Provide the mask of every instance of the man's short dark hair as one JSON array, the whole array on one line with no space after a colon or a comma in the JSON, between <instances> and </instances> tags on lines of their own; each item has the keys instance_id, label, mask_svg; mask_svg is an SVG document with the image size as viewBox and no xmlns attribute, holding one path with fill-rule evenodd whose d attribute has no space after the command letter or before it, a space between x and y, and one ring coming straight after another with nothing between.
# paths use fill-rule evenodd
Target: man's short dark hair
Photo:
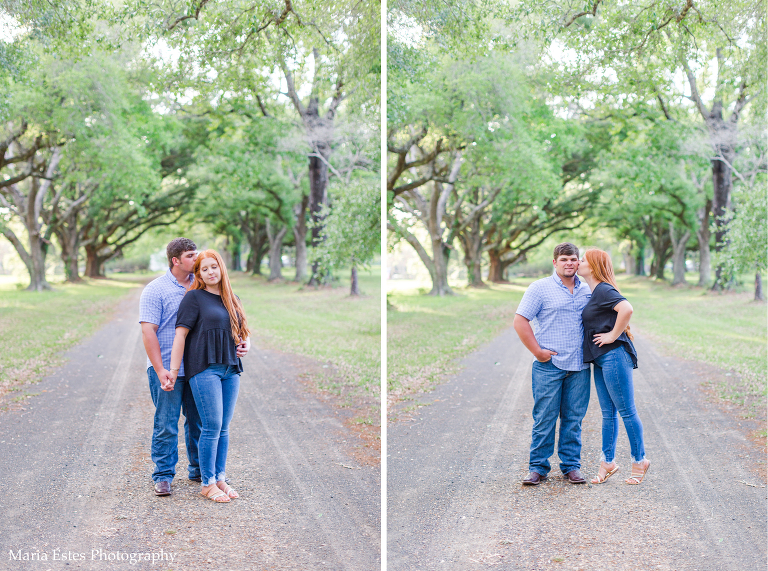
<instances>
[{"instance_id":1,"label":"man's short dark hair","mask_svg":"<svg viewBox=\"0 0 768 571\"><path fill-rule=\"evenodd\" d=\"M167 251L167 257L171 270L174 266L172 260L174 257L180 260L183 253L189 251L196 251L197 247L195 243L189 239L181 237L172 240L167 246L166 253Z\"/></svg>"},{"instance_id":2,"label":"man's short dark hair","mask_svg":"<svg viewBox=\"0 0 768 571\"><path fill-rule=\"evenodd\" d=\"M566 242L557 245L554 249L554 255L553 259L557 260L559 256L565 255L566 256L570 256L575 255L577 258L579 255L579 250L575 245L571 243Z\"/></svg>"}]
</instances>

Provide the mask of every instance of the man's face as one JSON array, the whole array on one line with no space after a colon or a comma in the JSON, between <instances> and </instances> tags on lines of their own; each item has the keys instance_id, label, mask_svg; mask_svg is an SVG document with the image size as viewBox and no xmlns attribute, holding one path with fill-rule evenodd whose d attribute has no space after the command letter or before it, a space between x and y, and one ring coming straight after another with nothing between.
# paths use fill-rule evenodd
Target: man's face
<instances>
[{"instance_id":1,"label":"man's face","mask_svg":"<svg viewBox=\"0 0 768 571\"><path fill-rule=\"evenodd\" d=\"M579 266L579 261L578 256L574 255L560 255L557 259L553 261L557 274L562 277L569 278L573 277L576 273Z\"/></svg>"},{"instance_id":2,"label":"man's face","mask_svg":"<svg viewBox=\"0 0 768 571\"><path fill-rule=\"evenodd\" d=\"M196 251L187 251L182 253L180 258L173 257L174 265L179 266L181 270L187 273L192 273L193 271L194 264L198 255Z\"/></svg>"}]
</instances>

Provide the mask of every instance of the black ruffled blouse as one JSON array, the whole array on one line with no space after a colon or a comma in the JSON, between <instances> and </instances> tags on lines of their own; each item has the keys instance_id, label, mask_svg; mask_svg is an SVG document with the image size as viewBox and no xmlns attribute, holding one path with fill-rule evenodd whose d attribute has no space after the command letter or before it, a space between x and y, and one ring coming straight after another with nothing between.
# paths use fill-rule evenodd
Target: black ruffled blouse
<instances>
[{"instance_id":1,"label":"black ruffled blouse","mask_svg":"<svg viewBox=\"0 0 768 571\"><path fill-rule=\"evenodd\" d=\"M236 343L232 336L229 315L219 295L202 290L190 290L184 295L178 310L176 327L184 327L190 330L186 340L184 352L184 362L185 378L189 379L214 364L222 364L236 366L239 373L243 372L242 363L236 354Z\"/></svg>"},{"instance_id":2,"label":"black ruffled blouse","mask_svg":"<svg viewBox=\"0 0 768 571\"><path fill-rule=\"evenodd\" d=\"M605 354L614 349L623 347L630 356L634 369L638 368L637 361L637 354L633 344L626 332L622 332L615 342L598 347L594 341L594 335L611 332L615 326L618 315L614 307L626 299L611 285L605 282L601 282L596 285L589 301L582 311L582 317L584 330L583 347L583 358L585 363L591 363L598 357Z\"/></svg>"}]
</instances>

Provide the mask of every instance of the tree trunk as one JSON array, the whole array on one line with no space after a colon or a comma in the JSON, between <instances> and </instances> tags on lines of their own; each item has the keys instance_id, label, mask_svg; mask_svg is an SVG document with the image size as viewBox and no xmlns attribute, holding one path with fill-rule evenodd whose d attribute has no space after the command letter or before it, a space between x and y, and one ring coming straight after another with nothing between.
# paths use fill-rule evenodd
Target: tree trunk
<instances>
[{"instance_id":1,"label":"tree trunk","mask_svg":"<svg viewBox=\"0 0 768 571\"><path fill-rule=\"evenodd\" d=\"M293 229L296 248L296 274L294 280L297 282L303 282L307 277L307 248L306 243L307 227L306 214L309 203L309 197L306 195L302 195L302 201L295 207L296 223Z\"/></svg>"},{"instance_id":2,"label":"tree trunk","mask_svg":"<svg viewBox=\"0 0 768 571\"><path fill-rule=\"evenodd\" d=\"M328 166L325 161L315 156L310 156L308 169L309 175L310 191L309 204L310 214L313 224L311 233L313 246L320 244L322 233L322 208L327 202ZM323 281L326 276L320 275L319 261L313 261L309 285L317 285ZM330 157L331 151L330 146L323 142L316 142L317 150L326 160Z\"/></svg>"},{"instance_id":3,"label":"tree trunk","mask_svg":"<svg viewBox=\"0 0 768 571\"><path fill-rule=\"evenodd\" d=\"M715 226L715 250L720 251L726 242L727 224L723 218L730 208L732 184L732 171L731 166L734 162L735 154L734 144L736 143L738 111L734 111L732 117L727 122L723 118L722 102L716 100L706 120L715 156L711 161L713 188L712 213ZM719 264L715 273L715 280L712 288L717 290L727 286L722 283L723 277L723 267Z\"/></svg>"},{"instance_id":4,"label":"tree trunk","mask_svg":"<svg viewBox=\"0 0 768 571\"><path fill-rule=\"evenodd\" d=\"M670 239L672 243L673 255L673 278L672 285L685 284L685 270L686 248L687 242L690 236L690 232L687 228L681 237L677 241L673 223L670 221L669 226Z\"/></svg>"},{"instance_id":5,"label":"tree trunk","mask_svg":"<svg viewBox=\"0 0 768 571\"><path fill-rule=\"evenodd\" d=\"M763 301L765 300L763 292L761 273L757 269L755 279L755 292L754 301Z\"/></svg>"},{"instance_id":6,"label":"tree trunk","mask_svg":"<svg viewBox=\"0 0 768 571\"><path fill-rule=\"evenodd\" d=\"M46 280L45 275L45 253L42 248L39 240L33 241L30 235L30 252L28 252L22 243L9 227L3 226L2 233L12 244L25 265L30 277L30 284L26 289L29 291L35 291L50 290L51 287Z\"/></svg>"},{"instance_id":7,"label":"tree trunk","mask_svg":"<svg viewBox=\"0 0 768 571\"><path fill-rule=\"evenodd\" d=\"M105 274L103 265L109 258L109 256L98 256L98 248L94 245L85 245L86 255L86 269L85 274L91 278L104 278Z\"/></svg>"},{"instance_id":8,"label":"tree trunk","mask_svg":"<svg viewBox=\"0 0 768 571\"><path fill-rule=\"evenodd\" d=\"M639 244L635 258L635 275L640 276L646 276L645 267L645 247Z\"/></svg>"},{"instance_id":9,"label":"tree trunk","mask_svg":"<svg viewBox=\"0 0 768 571\"><path fill-rule=\"evenodd\" d=\"M496 248L488 250L489 260L490 262L488 280L493 283L505 283L503 275L503 269L501 259L501 255Z\"/></svg>"},{"instance_id":10,"label":"tree trunk","mask_svg":"<svg viewBox=\"0 0 768 571\"><path fill-rule=\"evenodd\" d=\"M632 254L631 249L621 251L624 263L625 269L625 273L628 275L636 275L636 267L635 263L636 261Z\"/></svg>"},{"instance_id":11,"label":"tree trunk","mask_svg":"<svg viewBox=\"0 0 768 571\"><path fill-rule=\"evenodd\" d=\"M30 280L30 284L26 289L29 291L37 291L50 290L51 286L47 281L45 275L45 261L47 249L38 232L29 234L29 246L31 262Z\"/></svg>"},{"instance_id":12,"label":"tree trunk","mask_svg":"<svg viewBox=\"0 0 768 571\"><path fill-rule=\"evenodd\" d=\"M78 260L78 253L79 247L78 232L75 230L74 232L61 230L57 234L61 248L61 258L64 266L66 281L70 283L77 283L83 281L79 275Z\"/></svg>"},{"instance_id":13,"label":"tree trunk","mask_svg":"<svg viewBox=\"0 0 768 571\"><path fill-rule=\"evenodd\" d=\"M707 199L705 206L698 211L699 227L696 231L699 249L699 274L698 287L709 287L711 283L711 264L710 241L711 236L710 223L710 214L712 207L712 200Z\"/></svg>"},{"instance_id":14,"label":"tree trunk","mask_svg":"<svg viewBox=\"0 0 768 571\"><path fill-rule=\"evenodd\" d=\"M57 238L61 248L61 257L64 267L66 282L73 283L83 282L79 274L78 261L81 234L80 231L78 216L79 209L73 209L62 219L56 218L51 220L50 224L54 227L54 232Z\"/></svg>"},{"instance_id":15,"label":"tree trunk","mask_svg":"<svg viewBox=\"0 0 768 571\"><path fill-rule=\"evenodd\" d=\"M275 233L269 220L267 220L267 233L269 241L269 264L270 272L269 281L282 279L281 269L282 267L282 261L281 257L282 251L282 243L285 235L289 227L284 226Z\"/></svg>"},{"instance_id":16,"label":"tree trunk","mask_svg":"<svg viewBox=\"0 0 768 571\"><path fill-rule=\"evenodd\" d=\"M261 275L261 263L267 250L268 239L265 226L259 218L252 219L248 218L243 221L241 228L249 245L250 251L246 263L246 271L255 275Z\"/></svg>"},{"instance_id":17,"label":"tree trunk","mask_svg":"<svg viewBox=\"0 0 768 571\"><path fill-rule=\"evenodd\" d=\"M443 245L441 238L439 236L432 239L432 243L434 255L434 264L433 285L429 295L436 296L453 295L453 291L448 284L448 263L450 256L450 250L447 246Z\"/></svg>"},{"instance_id":18,"label":"tree trunk","mask_svg":"<svg viewBox=\"0 0 768 571\"><path fill-rule=\"evenodd\" d=\"M477 218L460 234L460 241L464 250L464 262L467 269L468 286L481 288L487 287L482 278L482 243L480 231L480 223Z\"/></svg>"},{"instance_id":19,"label":"tree trunk","mask_svg":"<svg viewBox=\"0 0 768 571\"><path fill-rule=\"evenodd\" d=\"M358 282L358 274L356 265L353 263L351 270L351 283L350 296L359 296L360 292Z\"/></svg>"},{"instance_id":20,"label":"tree trunk","mask_svg":"<svg viewBox=\"0 0 768 571\"><path fill-rule=\"evenodd\" d=\"M230 251L232 263L231 266L233 271L241 271L241 241L233 238L230 243Z\"/></svg>"}]
</instances>

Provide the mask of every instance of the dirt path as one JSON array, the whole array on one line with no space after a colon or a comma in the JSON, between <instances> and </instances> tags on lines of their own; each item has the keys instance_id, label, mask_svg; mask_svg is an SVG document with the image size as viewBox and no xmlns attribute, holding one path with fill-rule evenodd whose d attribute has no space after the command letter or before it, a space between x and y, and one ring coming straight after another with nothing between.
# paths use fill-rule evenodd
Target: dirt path
<instances>
[{"instance_id":1,"label":"dirt path","mask_svg":"<svg viewBox=\"0 0 768 571\"><path fill-rule=\"evenodd\" d=\"M622 424L617 455L622 470L602 486L572 485L562 480L555 455L549 481L537 487L521 487L520 480L526 475L532 422L531 357L511 328L495 340L463 360L462 371L419 401L430 404L410 418L402 416L388 427L388 570L472 570L489 568L513 570L684 570L741 571L766 569L766 507L765 454L748 439L750 424L733 418L708 401L699 388L706 367L661 355L640 335L637 343L641 366L635 373L637 407L644 425L647 455L653 463L647 479L640 487L623 484L630 471L628 441ZM600 454L600 412L594 388L583 430L582 470L591 477L596 473Z\"/></svg>"},{"instance_id":2,"label":"dirt path","mask_svg":"<svg viewBox=\"0 0 768 571\"><path fill-rule=\"evenodd\" d=\"M291 570L324 569L356 571L380 568L380 466L356 461L364 442L344 426L342 414L307 391L300 377L320 366L310 360L254 347L244 362L241 391L231 431L228 475L242 497L226 505L216 505L198 495L199 485L186 480L186 459L182 439L173 496L158 499L152 492L149 450L154 409L147 386L145 355L139 334L137 292L121 305L114 320L95 335L67 353L67 363L33 388L42 394L26 402L22 410L0 414L0 464L8 485L0 496L0 569L56 569ZM129 563L130 553L153 553L163 561ZM85 560L58 561L66 553L84 554ZM17 561L14 556L25 555L42 561Z\"/></svg>"}]
</instances>

